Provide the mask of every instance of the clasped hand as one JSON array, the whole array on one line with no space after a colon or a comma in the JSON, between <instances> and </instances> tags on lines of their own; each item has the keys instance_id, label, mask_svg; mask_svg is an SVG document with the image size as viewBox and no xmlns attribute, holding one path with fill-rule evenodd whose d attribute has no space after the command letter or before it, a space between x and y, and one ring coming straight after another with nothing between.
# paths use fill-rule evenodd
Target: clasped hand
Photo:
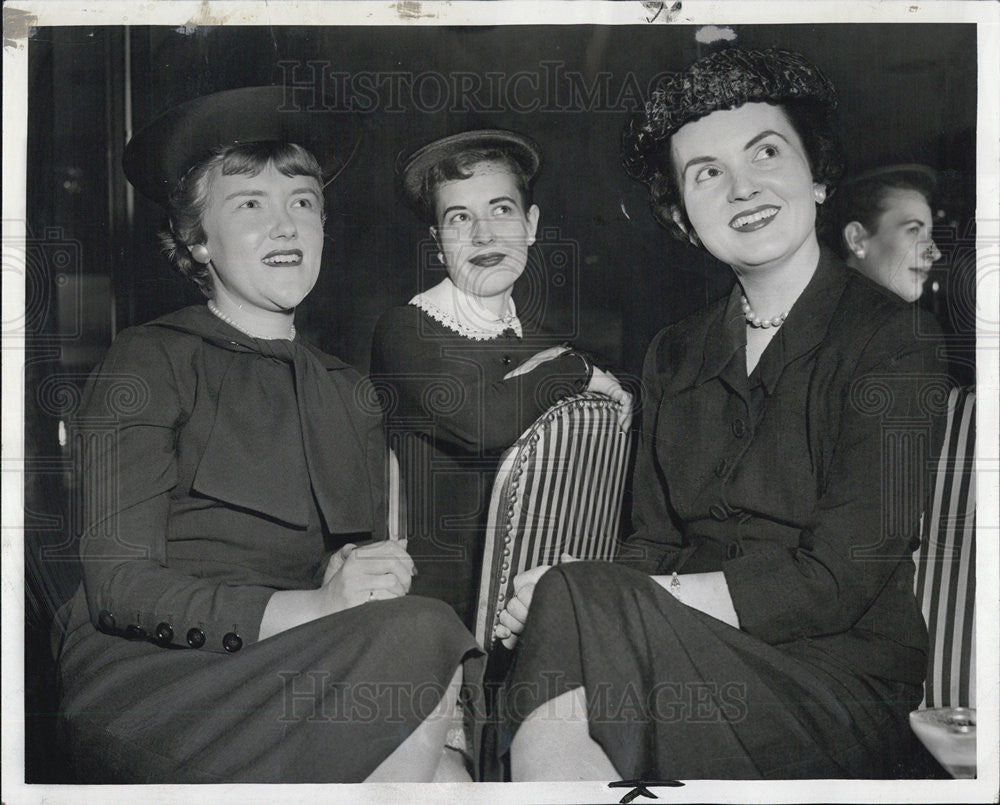
<instances>
[{"instance_id":1,"label":"clasped hand","mask_svg":"<svg viewBox=\"0 0 1000 805\"><path fill-rule=\"evenodd\" d=\"M326 567L321 588L330 611L338 611L376 600L383 600L405 596L409 590L415 570L413 561L406 551L406 541L385 540L360 546L349 543L331 556Z\"/></svg>"},{"instance_id":2,"label":"clasped hand","mask_svg":"<svg viewBox=\"0 0 1000 805\"><path fill-rule=\"evenodd\" d=\"M620 383L614 375L595 366L587 390L605 395L617 403L618 407L618 421L622 431L627 431L630 425L632 416L632 395L622 387Z\"/></svg>"}]
</instances>

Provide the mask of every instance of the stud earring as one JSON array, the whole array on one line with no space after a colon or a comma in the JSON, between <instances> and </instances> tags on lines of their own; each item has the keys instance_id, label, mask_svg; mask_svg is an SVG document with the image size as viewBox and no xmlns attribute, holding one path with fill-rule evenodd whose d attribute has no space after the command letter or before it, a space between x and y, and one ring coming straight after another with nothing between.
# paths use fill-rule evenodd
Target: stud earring
<instances>
[{"instance_id":1,"label":"stud earring","mask_svg":"<svg viewBox=\"0 0 1000 805\"><path fill-rule=\"evenodd\" d=\"M821 204L825 201L826 197L826 188L821 186L814 187L814 196L817 203Z\"/></svg>"},{"instance_id":2,"label":"stud earring","mask_svg":"<svg viewBox=\"0 0 1000 805\"><path fill-rule=\"evenodd\" d=\"M858 249L854 251L856 255L859 259L864 259L865 255L865 250L863 249Z\"/></svg>"},{"instance_id":3,"label":"stud earring","mask_svg":"<svg viewBox=\"0 0 1000 805\"><path fill-rule=\"evenodd\" d=\"M193 258L198 262L203 264L207 264L211 261L210 254L207 248L204 244L196 244L190 247L190 251Z\"/></svg>"}]
</instances>

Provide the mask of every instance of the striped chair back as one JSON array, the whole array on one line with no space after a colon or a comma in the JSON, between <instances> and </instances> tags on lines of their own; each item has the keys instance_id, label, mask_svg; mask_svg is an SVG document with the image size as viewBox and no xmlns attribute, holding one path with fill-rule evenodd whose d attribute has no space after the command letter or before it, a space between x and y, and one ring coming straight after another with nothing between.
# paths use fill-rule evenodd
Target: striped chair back
<instances>
[{"instance_id":1,"label":"striped chair back","mask_svg":"<svg viewBox=\"0 0 1000 805\"><path fill-rule=\"evenodd\" d=\"M513 579L519 572L541 565L557 563L563 551L581 559L612 560L616 549L623 494L631 440L618 424L616 404L603 395L587 393L562 400L539 418L501 458L494 484L489 508L477 616L476 637L488 651L492 646L499 615L513 591Z\"/></svg>"},{"instance_id":2,"label":"striped chair back","mask_svg":"<svg viewBox=\"0 0 1000 805\"><path fill-rule=\"evenodd\" d=\"M936 472L934 495L930 514L924 518L920 547L915 555L916 565L915 588L929 631L929 660L924 707L975 707L975 634L974 623L975 587L975 389L952 389L949 399L946 434Z\"/></svg>"}]
</instances>

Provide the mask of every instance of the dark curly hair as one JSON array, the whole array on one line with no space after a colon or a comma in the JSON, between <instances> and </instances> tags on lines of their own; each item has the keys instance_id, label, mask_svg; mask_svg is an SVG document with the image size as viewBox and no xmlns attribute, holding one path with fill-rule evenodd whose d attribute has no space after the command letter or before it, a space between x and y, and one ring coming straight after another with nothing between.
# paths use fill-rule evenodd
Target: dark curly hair
<instances>
[{"instance_id":1,"label":"dark curly hair","mask_svg":"<svg viewBox=\"0 0 1000 805\"><path fill-rule=\"evenodd\" d=\"M630 119L623 132L621 147L623 164L628 175L649 187L653 216L680 238L698 243L686 215L670 152L670 139L682 126L716 111L734 109L748 103L768 103L783 110L803 143L814 181L832 189L843 173L843 154L836 126L837 97L833 86L823 74L798 53L780 49L752 50L733 47L715 52L695 62L684 71L668 74L660 83L645 106L645 112Z\"/></svg>"},{"instance_id":2,"label":"dark curly hair","mask_svg":"<svg viewBox=\"0 0 1000 805\"><path fill-rule=\"evenodd\" d=\"M311 152L296 144L274 141L264 141L221 146L213 149L202 159L190 167L171 192L168 203L168 220L158 234L161 250L181 274L195 283L204 295L210 297L213 292L211 277L208 266L194 259L190 248L207 240L202 221L209 199L213 170L218 167L223 175L242 175L256 176L270 164L285 176L311 176L323 187L322 172L319 163Z\"/></svg>"},{"instance_id":3,"label":"dark curly hair","mask_svg":"<svg viewBox=\"0 0 1000 805\"><path fill-rule=\"evenodd\" d=\"M933 171L923 166L900 165L890 168L883 168L853 177L842 183L836 194L828 203L827 214L821 234L826 242L845 260L851 255L844 237L844 229L849 222L858 221L871 235L877 233L881 217L888 209L887 200L890 193L895 190L919 192L930 207L936 183Z\"/></svg>"}]
</instances>

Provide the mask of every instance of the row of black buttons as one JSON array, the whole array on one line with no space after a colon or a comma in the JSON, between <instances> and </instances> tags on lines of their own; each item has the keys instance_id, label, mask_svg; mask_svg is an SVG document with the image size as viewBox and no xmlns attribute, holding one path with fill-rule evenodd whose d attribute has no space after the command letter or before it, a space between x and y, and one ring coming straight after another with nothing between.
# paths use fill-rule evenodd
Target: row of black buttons
<instances>
[{"instance_id":1,"label":"row of black buttons","mask_svg":"<svg viewBox=\"0 0 1000 805\"><path fill-rule=\"evenodd\" d=\"M716 503L709 507L709 514L715 519L721 522L727 520L731 514L737 513L723 503ZM713 471L718 478L725 478L732 468L732 466L726 458L721 458L717 463ZM742 438L746 433L746 425L742 419L736 417L731 424L732 431L735 437Z\"/></svg>"},{"instance_id":2,"label":"row of black buttons","mask_svg":"<svg viewBox=\"0 0 1000 805\"><path fill-rule=\"evenodd\" d=\"M740 514L739 510L731 509L727 504L721 502L710 505L709 514L716 520L722 522L727 520L731 515ZM726 544L726 559L731 560L743 555L743 548L737 540ZM747 433L746 423L740 418L735 418L731 424L732 433L738 439L742 439ZM718 462L714 470L717 477L724 478L732 467L726 459L722 458ZM740 519L741 523L745 522L748 517L744 512Z\"/></svg>"},{"instance_id":3,"label":"row of black buttons","mask_svg":"<svg viewBox=\"0 0 1000 805\"><path fill-rule=\"evenodd\" d=\"M737 509L732 509L726 504L721 502L713 504L709 507L709 514L716 520L721 522L727 520L731 516L740 515L740 523L744 524L753 517ZM731 560L743 555L743 549L737 540L726 544L726 558ZM720 464L724 464L724 460Z\"/></svg>"},{"instance_id":4,"label":"row of black buttons","mask_svg":"<svg viewBox=\"0 0 1000 805\"><path fill-rule=\"evenodd\" d=\"M115 617L108 610L103 610L99 613L98 624L101 631L110 634L117 634ZM172 626L164 621L157 625L155 632L155 641L163 645L171 644L174 634ZM186 642L192 648L197 649L203 647L206 641L206 635L202 629L193 626L186 634ZM224 650L233 653L242 649L243 641L236 632L230 632L223 636L222 643ZM147 632L137 625L129 624L121 634L129 640L142 640L147 638Z\"/></svg>"}]
</instances>

